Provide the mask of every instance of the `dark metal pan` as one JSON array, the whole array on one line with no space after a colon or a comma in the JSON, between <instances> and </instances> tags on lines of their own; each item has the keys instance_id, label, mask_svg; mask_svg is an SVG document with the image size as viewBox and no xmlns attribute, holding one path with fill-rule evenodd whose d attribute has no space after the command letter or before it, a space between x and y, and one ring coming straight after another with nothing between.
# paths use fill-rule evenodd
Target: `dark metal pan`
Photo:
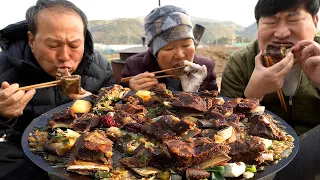
<instances>
[{"instance_id":1,"label":"dark metal pan","mask_svg":"<svg viewBox=\"0 0 320 180\"><path fill-rule=\"evenodd\" d=\"M27 157L34 163L38 166L52 175L59 177L63 179L78 180L82 180L93 179L89 176L84 176L73 173L69 173L63 168L53 168L44 160L42 156L37 155L31 152L29 146L28 141L28 137L35 127L42 127L46 126L47 122L51 117L54 112L58 112L63 110L72 105L72 102L60 106L49 111L43 114L37 118L33 120L25 130L23 134L21 142L23 150ZM254 179L264 180L265 179L272 179L278 171L279 171L289 164L296 155L298 151L299 147L299 142L298 137L293 128L289 125L283 120L276 115L266 110L266 112L274 116L274 118L282 123L282 125L286 127L286 132L292 136L295 139L294 144L294 148L292 152L288 157L281 160L276 164L265 166L265 170L259 173L255 174Z\"/></svg>"}]
</instances>

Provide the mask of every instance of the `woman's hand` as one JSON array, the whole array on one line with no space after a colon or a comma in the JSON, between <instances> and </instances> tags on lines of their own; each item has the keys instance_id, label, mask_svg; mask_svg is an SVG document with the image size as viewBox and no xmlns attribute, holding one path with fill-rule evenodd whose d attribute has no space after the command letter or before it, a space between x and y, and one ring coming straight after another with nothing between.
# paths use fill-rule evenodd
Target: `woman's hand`
<instances>
[{"instance_id":1,"label":"woman's hand","mask_svg":"<svg viewBox=\"0 0 320 180\"><path fill-rule=\"evenodd\" d=\"M12 84L11 86L8 82L4 82L1 84L0 97L0 115L6 118L12 118L17 117L23 114L23 111L27 104L32 98L34 95L36 91L33 89L26 92L22 90L17 91L20 85L16 84Z\"/></svg>"},{"instance_id":2,"label":"woman's hand","mask_svg":"<svg viewBox=\"0 0 320 180\"><path fill-rule=\"evenodd\" d=\"M284 83L284 76L289 72L292 67L294 63L294 58L292 53L291 52L287 53L287 54L282 60L270 67L264 67L262 63L263 58L260 51L260 53L255 57L255 68L251 76L248 84L245 90L244 95L248 98L257 98L261 100L262 100L265 95L268 94L275 92L280 89L281 89Z\"/></svg>"},{"instance_id":3,"label":"woman's hand","mask_svg":"<svg viewBox=\"0 0 320 180\"><path fill-rule=\"evenodd\" d=\"M320 88L320 46L317 42L310 40L302 40L304 41L300 41L292 47L292 49L294 53L298 63L299 63L301 68L308 78L313 81L319 90Z\"/></svg>"},{"instance_id":4,"label":"woman's hand","mask_svg":"<svg viewBox=\"0 0 320 180\"><path fill-rule=\"evenodd\" d=\"M134 91L143 90L149 90L157 84L158 84L158 80L154 78L155 74L147 72L146 72L139 74L135 76L131 79L130 78L129 84L129 88Z\"/></svg>"}]
</instances>

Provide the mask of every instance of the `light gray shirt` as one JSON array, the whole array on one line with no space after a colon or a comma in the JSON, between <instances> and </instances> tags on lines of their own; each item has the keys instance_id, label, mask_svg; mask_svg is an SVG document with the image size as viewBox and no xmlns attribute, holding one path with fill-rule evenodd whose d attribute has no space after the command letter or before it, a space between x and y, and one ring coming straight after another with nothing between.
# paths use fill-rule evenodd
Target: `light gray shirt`
<instances>
[{"instance_id":1,"label":"light gray shirt","mask_svg":"<svg viewBox=\"0 0 320 180\"><path fill-rule=\"evenodd\" d=\"M284 78L284 84L282 88L284 95L289 96L293 96L295 94L299 80L301 69L299 65L300 64L295 64L292 68L287 74Z\"/></svg>"}]
</instances>

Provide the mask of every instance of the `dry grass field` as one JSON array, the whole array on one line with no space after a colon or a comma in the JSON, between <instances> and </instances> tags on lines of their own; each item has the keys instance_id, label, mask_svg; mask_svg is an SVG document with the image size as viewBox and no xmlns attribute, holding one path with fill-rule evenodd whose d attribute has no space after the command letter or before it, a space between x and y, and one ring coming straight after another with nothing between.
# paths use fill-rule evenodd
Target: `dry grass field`
<instances>
[{"instance_id":1,"label":"dry grass field","mask_svg":"<svg viewBox=\"0 0 320 180\"><path fill-rule=\"evenodd\" d=\"M220 91L220 89L221 79L222 73L228 59L228 58L232 52L240 48L238 47L234 47L216 46L208 46L206 47L199 47L196 52L197 52L197 54L207 57L211 59L215 62L215 70L217 77L217 83Z\"/></svg>"}]
</instances>

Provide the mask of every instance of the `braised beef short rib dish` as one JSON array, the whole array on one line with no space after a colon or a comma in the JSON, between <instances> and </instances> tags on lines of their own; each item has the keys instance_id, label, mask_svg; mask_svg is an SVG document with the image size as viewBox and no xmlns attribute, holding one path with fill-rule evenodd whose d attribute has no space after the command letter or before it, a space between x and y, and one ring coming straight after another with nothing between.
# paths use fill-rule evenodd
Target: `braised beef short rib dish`
<instances>
[{"instance_id":1,"label":"braised beef short rib dish","mask_svg":"<svg viewBox=\"0 0 320 180\"><path fill-rule=\"evenodd\" d=\"M31 151L44 157L50 165L62 167L64 171L71 174L75 173L92 178L105 179L205 179L219 177L227 179L232 178L244 179L252 177L266 166L273 164L288 156L294 147L294 139L282 128L281 123L276 120L261 107L258 99L250 99L238 98L226 100L218 95L218 91L203 91L198 93L184 92L172 92L166 89L166 85L160 83L148 91L141 91L129 93L130 89L117 85L101 89L98 95L92 99L92 106L86 106L85 111L78 110L82 107L75 107L78 103L74 103L70 108L54 113L44 128L40 130L36 128L29 136L29 143Z\"/></svg>"},{"instance_id":2,"label":"braised beef short rib dish","mask_svg":"<svg viewBox=\"0 0 320 180\"><path fill-rule=\"evenodd\" d=\"M292 52L291 51L292 44L269 44L263 54L264 59L266 57L270 57L274 64L278 62L285 57L288 52Z\"/></svg>"},{"instance_id":3,"label":"braised beef short rib dish","mask_svg":"<svg viewBox=\"0 0 320 180\"><path fill-rule=\"evenodd\" d=\"M94 175L96 171L100 170L108 172L112 169L112 162L111 158L112 154L112 148L113 142L107 138L104 131L96 130L92 132L85 132L79 137L75 143L67 163L67 170L78 173L84 175Z\"/></svg>"}]
</instances>

